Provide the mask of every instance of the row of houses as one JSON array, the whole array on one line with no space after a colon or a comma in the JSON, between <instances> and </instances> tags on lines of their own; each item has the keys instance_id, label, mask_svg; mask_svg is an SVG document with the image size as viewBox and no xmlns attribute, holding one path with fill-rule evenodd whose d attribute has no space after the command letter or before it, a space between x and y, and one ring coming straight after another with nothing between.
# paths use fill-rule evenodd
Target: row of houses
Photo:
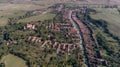
<instances>
[{"instance_id":1,"label":"row of houses","mask_svg":"<svg viewBox=\"0 0 120 67\"><path fill-rule=\"evenodd\" d=\"M36 30L37 28L38 27L34 24L31 23L33 22L29 23L28 23L23 26L23 30ZM34 41L39 42L40 42L40 39L36 37L29 36L28 38L28 42L30 39L32 42L36 42ZM5 42L7 46L11 45L15 45L19 42L15 41L8 41L6 42ZM40 21L37 22L40 23ZM26 40L27 42L27 39Z\"/></svg>"},{"instance_id":2,"label":"row of houses","mask_svg":"<svg viewBox=\"0 0 120 67\"><path fill-rule=\"evenodd\" d=\"M63 30L64 29L68 29L72 28L72 25L68 23L56 23L53 27L49 27L51 30L52 28L52 30L57 32L58 31L59 32Z\"/></svg>"},{"instance_id":3,"label":"row of houses","mask_svg":"<svg viewBox=\"0 0 120 67\"><path fill-rule=\"evenodd\" d=\"M19 43L16 41L7 41L6 44L7 46L12 45L17 45Z\"/></svg>"},{"instance_id":4,"label":"row of houses","mask_svg":"<svg viewBox=\"0 0 120 67\"><path fill-rule=\"evenodd\" d=\"M74 49L79 47L78 44L80 43L69 44L71 43L60 43L56 41L54 42L50 40L48 40L42 41L42 38L33 36L30 36L26 38L26 42L32 42L38 44L43 48L49 48L49 50L51 46L52 48L57 50L56 51L57 54L62 53L69 53L74 50Z\"/></svg>"},{"instance_id":5,"label":"row of houses","mask_svg":"<svg viewBox=\"0 0 120 67\"><path fill-rule=\"evenodd\" d=\"M54 23L56 24L51 24L46 28L50 30L51 30L55 32L60 32L61 31L59 25L59 23Z\"/></svg>"},{"instance_id":6,"label":"row of houses","mask_svg":"<svg viewBox=\"0 0 120 67\"><path fill-rule=\"evenodd\" d=\"M42 38L41 37L31 36L30 36L26 38L27 43L28 42L39 43L43 42L42 41Z\"/></svg>"},{"instance_id":7,"label":"row of houses","mask_svg":"<svg viewBox=\"0 0 120 67\"><path fill-rule=\"evenodd\" d=\"M93 49L93 46L90 42L92 41L88 38L90 38L88 33L90 33L85 31L89 31L88 30L84 24L79 20L78 19L76 16L76 12L73 12L72 16L74 20L75 21L76 21L80 28L83 35L84 42L85 44L85 48L88 54L89 61L87 62L89 62L91 66L96 67L96 64L93 63L97 62L93 59L95 57L95 53Z\"/></svg>"},{"instance_id":8,"label":"row of houses","mask_svg":"<svg viewBox=\"0 0 120 67\"><path fill-rule=\"evenodd\" d=\"M69 20L69 14L70 10L69 9L65 9L63 16L63 18L69 23L70 22L71 23ZM68 20L69 21L67 21L67 20Z\"/></svg>"},{"instance_id":9,"label":"row of houses","mask_svg":"<svg viewBox=\"0 0 120 67\"><path fill-rule=\"evenodd\" d=\"M80 21L76 16L76 11L74 11L72 15L73 20L78 24L81 30L83 37L85 45L85 49L88 54L88 56L89 62L92 67L97 67L97 65L96 65L100 59L103 60L100 62L105 62L105 60L101 58L100 57L96 57L96 51L94 51L95 46L95 42L94 41L93 42L91 38L89 29L87 28L85 24ZM102 55L100 54L99 54L100 56Z\"/></svg>"},{"instance_id":10,"label":"row of houses","mask_svg":"<svg viewBox=\"0 0 120 67\"><path fill-rule=\"evenodd\" d=\"M27 23L24 27L24 30L28 29L31 30L35 30L36 29L36 25L35 25L31 23Z\"/></svg>"},{"instance_id":11,"label":"row of houses","mask_svg":"<svg viewBox=\"0 0 120 67\"><path fill-rule=\"evenodd\" d=\"M69 53L75 49L79 47L78 44L63 43L61 44L57 42L55 42L52 47L56 49L56 52L57 54L62 53Z\"/></svg>"},{"instance_id":12,"label":"row of houses","mask_svg":"<svg viewBox=\"0 0 120 67\"><path fill-rule=\"evenodd\" d=\"M66 9L64 13L63 17L66 21L66 24L62 24L63 28L66 29L66 26L68 30L67 35L68 36L72 36L72 40L76 43L80 42L80 40L79 35L80 37L79 33L78 33L76 28L75 28L70 20L69 16L70 10L68 9Z\"/></svg>"}]
</instances>

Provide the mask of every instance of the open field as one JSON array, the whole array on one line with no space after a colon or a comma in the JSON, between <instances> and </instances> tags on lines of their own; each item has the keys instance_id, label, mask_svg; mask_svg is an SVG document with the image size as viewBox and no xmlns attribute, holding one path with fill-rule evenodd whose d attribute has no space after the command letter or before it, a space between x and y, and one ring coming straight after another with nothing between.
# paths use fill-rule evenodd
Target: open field
<instances>
[{"instance_id":1,"label":"open field","mask_svg":"<svg viewBox=\"0 0 120 67\"><path fill-rule=\"evenodd\" d=\"M7 20L9 19L4 18L0 18L0 22L1 20L0 25L1 26L5 26L7 24Z\"/></svg>"},{"instance_id":2,"label":"open field","mask_svg":"<svg viewBox=\"0 0 120 67\"><path fill-rule=\"evenodd\" d=\"M15 17L23 15L26 11L29 11L37 9L43 9L51 6L56 3L52 1L51 4L49 1L48 3L44 1L43 2L39 1L41 2L27 3L23 4L25 3L16 4L15 2L15 4L7 3L0 3L0 26L3 26L7 24L8 18ZM35 4L35 3L39 3L40 4Z\"/></svg>"},{"instance_id":3,"label":"open field","mask_svg":"<svg viewBox=\"0 0 120 67\"><path fill-rule=\"evenodd\" d=\"M1 60L2 63L5 63L5 67L27 67L26 63L25 65L26 62L20 58L11 54L8 55L3 57Z\"/></svg>"},{"instance_id":4,"label":"open field","mask_svg":"<svg viewBox=\"0 0 120 67\"><path fill-rule=\"evenodd\" d=\"M46 8L52 6L53 4L60 3L77 3L82 4L87 2L88 3L92 3L90 2L95 3L93 2L97 3L95 2L99 3L102 2L100 3L104 3L107 1L105 0L100 1L98 0L93 0L79 1L75 2L70 0L61 0L63 1L59 0L0 0L0 26L3 26L7 24L7 22L8 18L13 17L19 16L23 14L27 11L38 9L41 9ZM112 0L111 3L113 1L113 3L115 2L120 3L116 0L113 0L115 1Z\"/></svg>"},{"instance_id":5,"label":"open field","mask_svg":"<svg viewBox=\"0 0 120 67\"><path fill-rule=\"evenodd\" d=\"M34 1L28 0L10 0L12 1L8 0L0 0L0 26L3 26L7 24L8 18L15 17L23 15L26 11L29 11L37 9L42 9L52 6L52 5L58 3L65 2L67 1L53 0L37 0L39 1L35 0L37 1L33 0Z\"/></svg>"},{"instance_id":6,"label":"open field","mask_svg":"<svg viewBox=\"0 0 120 67\"><path fill-rule=\"evenodd\" d=\"M27 4L0 4L0 26L5 26L3 25L7 24L8 18L15 17L23 15L26 11L37 9L42 8L40 7L35 5Z\"/></svg>"},{"instance_id":7,"label":"open field","mask_svg":"<svg viewBox=\"0 0 120 67\"><path fill-rule=\"evenodd\" d=\"M111 8L106 9L104 8L95 8L95 10L96 10L100 13L95 14L91 14L91 17L98 20L99 19L100 19L104 20L108 22L108 27L111 32L118 36L120 36L119 32L120 34L119 28L120 30L120 15L118 11L116 10L118 9L113 8L115 9Z\"/></svg>"},{"instance_id":8,"label":"open field","mask_svg":"<svg viewBox=\"0 0 120 67\"><path fill-rule=\"evenodd\" d=\"M41 21L52 19L53 19L54 16L55 18L55 14L52 14L48 13L46 14L42 14L35 16L31 16L31 17L19 20L18 23L21 22L25 23L25 22L38 21L40 20Z\"/></svg>"}]
</instances>

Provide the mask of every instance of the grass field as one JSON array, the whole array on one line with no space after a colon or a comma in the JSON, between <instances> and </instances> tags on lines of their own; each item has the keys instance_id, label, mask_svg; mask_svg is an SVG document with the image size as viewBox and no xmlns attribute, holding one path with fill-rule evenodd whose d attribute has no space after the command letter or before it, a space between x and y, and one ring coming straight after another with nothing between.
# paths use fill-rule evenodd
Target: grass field
<instances>
[{"instance_id":1,"label":"grass field","mask_svg":"<svg viewBox=\"0 0 120 67\"><path fill-rule=\"evenodd\" d=\"M93 18L99 20L97 19L101 19L104 20L108 22L108 27L110 31L114 34L118 36L120 36L120 30L119 32L120 26L120 15L117 10L118 9L107 8L109 9L101 8L96 8L96 10L100 13L94 14L89 15Z\"/></svg>"},{"instance_id":2,"label":"grass field","mask_svg":"<svg viewBox=\"0 0 120 67\"><path fill-rule=\"evenodd\" d=\"M0 4L0 26L3 26L7 24L8 20L8 18L15 17L23 15L26 11L33 10L41 7L38 6L29 4Z\"/></svg>"},{"instance_id":3,"label":"grass field","mask_svg":"<svg viewBox=\"0 0 120 67\"><path fill-rule=\"evenodd\" d=\"M35 1L31 0L13 0L13 3L10 3L10 0L0 0L0 26L3 26L7 24L7 22L8 18L15 17L23 15L26 11L29 11L37 9L42 9L52 6L53 4L66 2L67 1L53 0L33 0Z\"/></svg>"},{"instance_id":4,"label":"grass field","mask_svg":"<svg viewBox=\"0 0 120 67\"><path fill-rule=\"evenodd\" d=\"M8 55L3 57L1 60L2 63L5 63L5 67L27 67L27 64L26 66L25 61L18 57L11 54Z\"/></svg>"},{"instance_id":5,"label":"grass field","mask_svg":"<svg viewBox=\"0 0 120 67\"><path fill-rule=\"evenodd\" d=\"M36 21L42 20L41 21L52 19L53 19L54 16L55 18L55 14L52 14L48 13L46 14L42 14L35 16L31 16L31 17L19 20L18 23L21 22L25 22L23 23L27 22Z\"/></svg>"},{"instance_id":6,"label":"grass field","mask_svg":"<svg viewBox=\"0 0 120 67\"><path fill-rule=\"evenodd\" d=\"M5 26L7 24L7 20L9 19L4 18L0 18L0 26Z\"/></svg>"},{"instance_id":7,"label":"grass field","mask_svg":"<svg viewBox=\"0 0 120 67\"><path fill-rule=\"evenodd\" d=\"M39 2L39 4L35 5L37 4L32 3L28 3L16 4L4 3L0 3L0 26L3 26L7 24L8 20L8 18L15 17L23 15L26 11L29 11L37 9L43 9L49 7L55 3L56 2L48 4L47 2L45 5L45 2L41 3L43 2ZM52 0L52 2L53 2L53 1ZM37 3L37 2L36 1L36 3Z\"/></svg>"}]
</instances>

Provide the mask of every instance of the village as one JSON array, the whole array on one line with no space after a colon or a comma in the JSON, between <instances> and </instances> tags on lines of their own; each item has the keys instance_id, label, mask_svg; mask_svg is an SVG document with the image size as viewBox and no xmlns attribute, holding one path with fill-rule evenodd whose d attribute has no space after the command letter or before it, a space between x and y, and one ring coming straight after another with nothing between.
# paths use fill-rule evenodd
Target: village
<instances>
[{"instance_id":1,"label":"village","mask_svg":"<svg viewBox=\"0 0 120 67\"><path fill-rule=\"evenodd\" d=\"M65 37L71 37L71 39L69 39L73 42L69 43L65 42L65 43L60 42L59 43L57 39L54 39L54 37L52 33L49 33L49 35L47 35L48 39L43 41L42 37L31 36L27 37L25 41L27 42L31 42L33 43L41 46L41 48L54 49L56 50L56 54L66 54L71 55L71 53L76 49L78 49L83 53L81 54L87 56L83 59L87 59L84 61L83 62L86 67L88 66L88 67L92 66L93 67L97 67L97 65L95 64L102 63L103 65L107 65L107 62L103 59L102 58L101 53L100 55L100 51L94 51L95 46L96 48L96 43L92 37L92 32L90 31L89 30L87 26L83 23L76 17L76 13L77 13L79 9L75 9L71 10L69 9L65 9L65 12L63 14L63 19L65 19L65 22L59 23L49 23L47 27L47 25L45 25L45 28L51 31L59 33L64 30L66 30ZM30 23L28 23L23 27L25 31L26 30L37 30L37 28L34 24ZM59 8L57 6L57 11L59 12L65 7L62 5L60 5ZM85 13L86 12L86 8L82 8L81 11L83 13Z\"/></svg>"},{"instance_id":2,"label":"village","mask_svg":"<svg viewBox=\"0 0 120 67\"><path fill-rule=\"evenodd\" d=\"M108 31L106 28L108 26L103 24L105 23L101 23L106 21L99 21L103 26L98 26L98 27L94 24L97 24L98 21L91 18L89 15L89 14L93 14L93 15L97 13L97 11L86 6L80 6L82 7L76 6L69 6L72 4L70 4L66 6L66 4L59 3L46 9L39 9L28 12L27 17L25 16L27 19L32 16L35 16L34 20L35 19L37 15L38 20L39 18L38 17L40 14L42 18L44 15L51 14L55 15L52 19L40 20L33 21L22 23L21 22L17 23L9 23L8 26L4 27L3 26L4 30L0 32L1 36L3 37L3 41L1 42L0 43L4 45L4 46L0 48L6 51L6 53L2 53L2 54L7 55L7 53L10 54L17 56L25 60L28 67L50 67L49 65L51 65L51 67L58 66L59 67L98 67L102 66L105 67L109 66L109 62L110 63L106 58L107 54L107 50L105 49L108 49L104 44L106 45L107 40L104 40L105 38L98 32L97 34L96 31L97 30L99 29L104 31L104 26L107 31ZM73 0L74 2L78 2L80 0ZM113 51L108 50L108 54L112 52ZM23 16L19 16L23 18L19 18L22 19L24 18L24 14ZM103 50L106 50L106 55L105 52L103 54ZM116 63L120 63L118 61L114 60ZM10 22L13 21L9 19L8 21ZM112 6L106 7L105 5L105 8L108 8ZM18 19L13 20L16 21L20 19ZM103 37L103 39L102 41L102 38L99 37ZM94 22L95 20L96 22L96 23Z\"/></svg>"},{"instance_id":3,"label":"village","mask_svg":"<svg viewBox=\"0 0 120 67\"><path fill-rule=\"evenodd\" d=\"M50 40L46 40L43 42L41 37L31 36L27 37L26 40L27 42L31 42L39 44L41 43L42 45L40 46L44 48L48 48L53 47L51 48L56 49L56 52L57 54L62 53L68 53L68 54L72 51L77 48L80 48L80 41L81 41L79 37L79 35L76 29L76 27L75 29L70 21L66 21L65 23L61 23L49 24L50 25L45 27L45 28L52 31L60 33L59 32L63 31L61 30L66 30L67 32L65 36L67 37L71 36L72 38L71 37L72 43L61 43L57 42L57 40L56 39L52 40L53 34L51 34L47 36ZM24 26L24 30L33 30L37 29L35 25L31 23L29 23ZM63 15L63 17L67 17L64 19L69 20L69 15L67 16Z\"/></svg>"},{"instance_id":4,"label":"village","mask_svg":"<svg viewBox=\"0 0 120 67\"><path fill-rule=\"evenodd\" d=\"M84 23L81 22L76 16L77 16L76 13L77 13L79 9L65 9L64 13L63 13L62 17L65 21L66 22L50 23L46 24L48 25L44 24L42 24L39 26L43 26L46 30L54 32L59 33L63 32L65 35L65 37L61 39L66 40L66 42L61 42L56 39L55 38L53 34L54 33L47 33L50 35L46 35L47 39L48 40L44 40L44 38L39 36L40 37L36 36L32 35L33 36L28 36L25 38L25 42L27 43L31 43L35 45L39 45L41 49L50 49L48 50L54 49L56 50L56 54L58 55L65 54L70 55L75 51L73 50L79 49L82 53L77 55L78 59L85 55L84 61L80 61L79 63L87 67L97 67L96 64L100 62L101 62L106 65L107 64L105 60L101 58L103 57L101 55L99 51L99 54L101 56L97 57L95 56L96 52L94 51L94 47L96 46L94 41L95 40L91 38L91 34L92 34ZM30 22L26 24L21 28L25 31L38 31L38 27L39 25L35 25L40 23L36 22L35 24L31 22ZM56 11L61 12L64 7L64 5L61 5L56 7ZM8 46L10 46L12 44L17 44L17 42L15 41L9 41L5 44ZM82 8L82 13L85 13L86 12L86 8ZM65 30L65 32L62 31ZM70 40L69 42L67 41ZM68 39L65 39L66 38Z\"/></svg>"}]
</instances>

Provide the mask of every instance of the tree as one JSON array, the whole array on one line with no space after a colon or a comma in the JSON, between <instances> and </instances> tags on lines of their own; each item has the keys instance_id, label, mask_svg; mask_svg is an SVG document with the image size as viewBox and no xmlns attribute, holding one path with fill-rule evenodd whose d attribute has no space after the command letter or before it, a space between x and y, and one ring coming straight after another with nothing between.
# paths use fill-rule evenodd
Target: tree
<instances>
[{"instance_id":1,"label":"tree","mask_svg":"<svg viewBox=\"0 0 120 67\"><path fill-rule=\"evenodd\" d=\"M4 63L0 63L0 67L5 67L5 64Z\"/></svg>"},{"instance_id":2,"label":"tree","mask_svg":"<svg viewBox=\"0 0 120 67\"><path fill-rule=\"evenodd\" d=\"M7 41L9 40L9 33L7 31L4 35L3 39Z\"/></svg>"}]
</instances>

